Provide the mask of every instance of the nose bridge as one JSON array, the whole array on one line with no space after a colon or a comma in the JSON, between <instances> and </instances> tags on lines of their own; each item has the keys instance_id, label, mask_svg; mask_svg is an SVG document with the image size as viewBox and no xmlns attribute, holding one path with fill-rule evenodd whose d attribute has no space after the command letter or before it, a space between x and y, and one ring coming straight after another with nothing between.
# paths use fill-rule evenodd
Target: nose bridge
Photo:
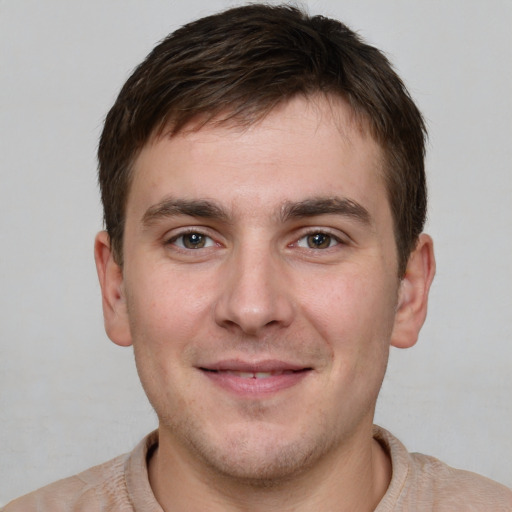
<instances>
[{"instance_id":1,"label":"nose bridge","mask_svg":"<svg viewBox=\"0 0 512 512\"><path fill-rule=\"evenodd\" d=\"M281 258L275 254L269 242L260 239L240 244L234 249L230 257L225 263L224 281L221 286L221 291L216 310L217 322L225 326L236 326L247 334L255 335L271 326L285 326L290 323L293 315L293 309L286 283L286 279Z\"/></svg>"}]
</instances>

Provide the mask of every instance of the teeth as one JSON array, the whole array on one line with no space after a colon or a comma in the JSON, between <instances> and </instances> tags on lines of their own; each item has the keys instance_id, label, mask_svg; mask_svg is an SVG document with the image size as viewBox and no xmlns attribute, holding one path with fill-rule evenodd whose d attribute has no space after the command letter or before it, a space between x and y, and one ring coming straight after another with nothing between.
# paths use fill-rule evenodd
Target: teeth
<instances>
[{"instance_id":1,"label":"teeth","mask_svg":"<svg viewBox=\"0 0 512 512\"><path fill-rule=\"evenodd\" d=\"M272 376L272 373L266 372L257 372L253 375L255 375L255 378L260 379L264 379Z\"/></svg>"},{"instance_id":2,"label":"teeth","mask_svg":"<svg viewBox=\"0 0 512 512\"><path fill-rule=\"evenodd\" d=\"M236 376L241 378L248 379L255 377L253 372L246 372L236 371L226 370L225 373Z\"/></svg>"},{"instance_id":3,"label":"teeth","mask_svg":"<svg viewBox=\"0 0 512 512\"><path fill-rule=\"evenodd\" d=\"M247 372L227 370L226 369L225 373L239 377L245 379L252 379L250 378L259 379L265 379L270 377L274 375L279 375L285 373L289 373L288 371L284 372Z\"/></svg>"}]
</instances>

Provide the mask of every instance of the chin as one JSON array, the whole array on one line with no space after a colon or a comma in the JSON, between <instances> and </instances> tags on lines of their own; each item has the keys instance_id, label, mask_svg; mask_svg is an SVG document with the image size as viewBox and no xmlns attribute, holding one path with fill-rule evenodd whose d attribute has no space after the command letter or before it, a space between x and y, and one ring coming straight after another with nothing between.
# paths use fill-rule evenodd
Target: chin
<instances>
[{"instance_id":1,"label":"chin","mask_svg":"<svg viewBox=\"0 0 512 512\"><path fill-rule=\"evenodd\" d=\"M212 447L206 450L203 449L200 455L209 468L218 474L253 487L268 487L275 486L298 475L313 463L311 462L319 457L313 452L316 450L307 450L301 442L282 444L276 443L275 440L268 439L264 442L252 447L244 440L230 442L229 445L220 449Z\"/></svg>"},{"instance_id":2,"label":"chin","mask_svg":"<svg viewBox=\"0 0 512 512\"><path fill-rule=\"evenodd\" d=\"M299 475L310 467L331 449L334 439L318 441L318 436L311 435L311 430L307 434L298 431L291 437L289 428L280 427L259 424L261 425L244 425L229 432L225 431L221 439L218 435L208 436L206 432L191 427L184 431L180 429L182 434L186 432L182 440L186 445L188 453L192 454L203 466L208 468L213 475L252 487L275 487Z\"/></svg>"}]
</instances>

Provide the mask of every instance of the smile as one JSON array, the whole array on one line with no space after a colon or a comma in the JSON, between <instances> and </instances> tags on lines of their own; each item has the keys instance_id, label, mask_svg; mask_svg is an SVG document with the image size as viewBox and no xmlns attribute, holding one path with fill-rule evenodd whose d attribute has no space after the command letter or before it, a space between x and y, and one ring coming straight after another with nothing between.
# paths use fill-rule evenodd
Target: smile
<instances>
[{"instance_id":1,"label":"smile","mask_svg":"<svg viewBox=\"0 0 512 512\"><path fill-rule=\"evenodd\" d=\"M212 382L224 390L239 396L250 398L255 398L259 396L266 396L294 386L298 384L311 372L311 368L301 368L280 363L267 363L259 365L250 365L237 362L236 364L222 364L207 368L203 367L199 368L206 377Z\"/></svg>"},{"instance_id":2,"label":"smile","mask_svg":"<svg viewBox=\"0 0 512 512\"><path fill-rule=\"evenodd\" d=\"M293 374L297 371L303 371L301 370L291 370L271 371L267 372L257 371L247 371L225 370L205 370L208 371L214 371L218 373L224 373L229 375L233 375L240 378L245 379L266 379L274 376L283 375Z\"/></svg>"}]
</instances>

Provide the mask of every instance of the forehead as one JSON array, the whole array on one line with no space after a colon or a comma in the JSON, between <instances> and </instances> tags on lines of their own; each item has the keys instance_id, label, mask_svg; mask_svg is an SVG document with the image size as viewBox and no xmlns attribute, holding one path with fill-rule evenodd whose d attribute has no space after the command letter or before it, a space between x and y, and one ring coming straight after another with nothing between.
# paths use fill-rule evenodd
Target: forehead
<instances>
[{"instance_id":1,"label":"forehead","mask_svg":"<svg viewBox=\"0 0 512 512\"><path fill-rule=\"evenodd\" d=\"M338 195L357 198L361 202L374 203L379 196L387 203L383 177L383 151L351 108L341 99L319 96L308 98L295 98L276 107L262 119L249 125L228 121L218 123L192 124L174 135L165 134L151 139L142 150L134 164L134 174L126 210L147 207L161 200L163 194L193 199L198 197L231 202L233 206L269 208L282 201L299 201L315 196Z\"/></svg>"}]
</instances>

